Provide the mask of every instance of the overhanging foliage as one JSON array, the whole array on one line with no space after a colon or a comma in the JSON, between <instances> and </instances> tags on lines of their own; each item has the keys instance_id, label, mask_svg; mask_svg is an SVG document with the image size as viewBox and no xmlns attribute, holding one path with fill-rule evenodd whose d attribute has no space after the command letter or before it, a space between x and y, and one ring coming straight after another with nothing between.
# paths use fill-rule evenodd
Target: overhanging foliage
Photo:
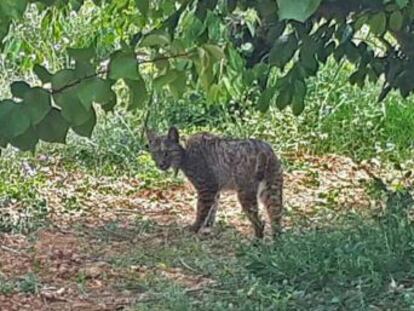
<instances>
[{"instance_id":1,"label":"overhanging foliage","mask_svg":"<svg viewBox=\"0 0 414 311\"><path fill-rule=\"evenodd\" d=\"M320 67L332 55L338 63L346 60L355 65L355 71L349 78L350 83L363 87L366 80L383 82L383 89L378 100L383 100L391 90L398 89L403 97L409 96L414 88L414 35L413 31L414 1L404 0L260 0L192 0L170 1L129 0L105 1L93 0L94 5L104 7L112 14L121 14L126 10L136 16L133 22L136 31L130 33L108 59L99 59L95 45L75 46L67 51L72 63L69 67L52 73L39 63L32 69L40 81L38 85L30 85L23 81L11 83L12 98L0 101L0 148L10 144L22 150L33 150L39 140L55 143L63 143L70 128L79 135L90 137L96 122L96 103L105 111L112 111L118 102L114 86L121 80L129 90L129 109L146 108L153 92L168 92L176 99L180 98L186 89L201 89L210 101L247 100L257 103L257 108L264 112L273 104L282 109L290 106L294 114L299 115L305 109L306 79L317 74ZM36 5L42 10L78 11L84 4L83 0L62 1L58 0L31 1L27 0L5 0L0 3L0 37L6 40L11 23L20 21L29 5ZM281 76L274 80L275 67Z\"/></svg>"}]
</instances>

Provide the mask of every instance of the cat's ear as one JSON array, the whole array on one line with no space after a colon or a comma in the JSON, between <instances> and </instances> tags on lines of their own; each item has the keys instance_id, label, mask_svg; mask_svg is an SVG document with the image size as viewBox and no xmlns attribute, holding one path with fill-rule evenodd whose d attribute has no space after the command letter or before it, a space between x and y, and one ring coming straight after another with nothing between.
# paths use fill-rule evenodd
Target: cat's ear
<instances>
[{"instance_id":1,"label":"cat's ear","mask_svg":"<svg viewBox=\"0 0 414 311\"><path fill-rule=\"evenodd\" d=\"M155 140L156 136L156 134L153 130L146 128L145 131L146 136L149 142L151 142Z\"/></svg>"},{"instance_id":2,"label":"cat's ear","mask_svg":"<svg viewBox=\"0 0 414 311\"><path fill-rule=\"evenodd\" d=\"M170 128L168 132L168 139L176 143L180 142L179 141L179 133L177 128L173 126L171 127Z\"/></svg>"}]
</instances>

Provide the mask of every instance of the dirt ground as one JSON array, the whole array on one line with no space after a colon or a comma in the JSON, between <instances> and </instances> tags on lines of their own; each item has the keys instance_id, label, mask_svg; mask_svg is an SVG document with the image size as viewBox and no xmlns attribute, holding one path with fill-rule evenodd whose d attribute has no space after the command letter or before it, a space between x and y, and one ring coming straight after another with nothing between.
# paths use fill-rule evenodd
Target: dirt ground
<instances>
[{"instance_id":1,"label":"dirt ground","mask_svg":"<svg viewBox=\"0 0 414 311\"><path fill-rule=\"evenodd\" d=\"M204 274L188 265L185 257L175 266L158 264L116 264L116 258L123 258L132 252L151 253L155 259L157 251L167 248L179 248L189 243L206 244L212 253L225 253L229 258L234 256L234 244L224 241L230 234L238 240L248 242L252 234L249 224L241 212L234 195L225 195L220 202L218 226L209 234L194 236L184 228L191 223L194 217L195 195L191 185L174 186L164 189L139 189L139 179L124 178L117 180L93 177L81 172L67 172L56 166L44 168L48 178L47 187L40 190L47 199L50 210L48 224L28 235L12 234L0 234L0 278L19 280L32 273L37 276L35 294L26 294L22 291L0 295L0 311L28 310L130 310L136 303L150 301L158 296L152 290L139 285L141 280L154 276L175 282L191 294L215 285L214 276ZM367 185L370 179L366 171L347 158L333 156L321 158L302 155L285 174L285 196L286 214L284 220L284 230L291 230L298 227L318 226L333 221L343 212L374 210L383 208L369 196ZM76 208L68 214L67 209L68 197L76 199ZM15 207L9 206L11 214ZM375 165L370 168L375 171Z\"/></svg>"}]
</instances>

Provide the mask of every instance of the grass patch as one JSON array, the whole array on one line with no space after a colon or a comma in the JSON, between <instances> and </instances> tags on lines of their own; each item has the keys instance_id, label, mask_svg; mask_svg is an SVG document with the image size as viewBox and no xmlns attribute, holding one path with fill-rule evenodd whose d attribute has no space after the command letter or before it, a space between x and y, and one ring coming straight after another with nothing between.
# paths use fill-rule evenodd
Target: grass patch
<instances>
[{"instance_id":1,"label":"grass patch","mask_svg":"<svg viewBox=\"0 0 414 311\"><path fill-rule=\"evenodd\" d=\"M256 246L237 237L229 230L222 230L223 237L218 239L208 239L204 241L173 228L168 229L168 242L145 243L121 257L113 258L112 265L118 268L133 266L151 270L143 279L126 280L122 286L131 290L139 288L151 293L150 298L139 303L131 310L149 310L153 309L172 310L221 310L378 310L411 310L414 306L414 227L408 215L412 210L412 206L395 205L383 216L377 219L366 219L353 215L345 216L332 226L321 229L304 230L300 233L295 230L284 234L277 243L266 243ZM214 280L214 284L193 291L176 280L163 277L160 271L179 267L184 274L195 277L202 275Z\"/></svg>"},{"instance_id":2,"label":"grass patch","mask_svg":"<svg viewBox=\"0 0 414 311\"><path fill-rule=\"evenodd\" d=\"M40 293L41 284L38 277L33 273L28 273L17 279L8 280L0 276L0 295L9 295L16 292L20 292L28 295L32 295Z\"/></svg>"},{"instance_id":3,"label":"grass patch","mask_svg":"<svg viewBox=\"0 0 414 311\"><path fill-rule=\"evenodd\" d=\"M16 232L27 233L45 224L49 211L47 200L41 194L40 189L45 186L46 181L45 175L37 170L33 161L29 158L9 152L11 153L0 159L0 179L4 181L0 183L0 232Z\"/></svg>"},{"instance_id":4,"label":"grass patch","mask_svg":"<svg viewBox=\"0 0 414 311\"><path fill-rule=\"evenodd\" d=\"M414 306L414 240L414 226L406 216L391 214L378 222L359 219L355 219L333 229L315 230L303 234L295 233L287 233L277 245L265 246L258 249L249 249L244 255L248 262L247 269L264 284L273 286L278 293L279 299L269 298L278 308L289 310L332 310L341 309L368 310L375 307L380 309L407 310Z\"/></svg>"},{"instance_id":5,"label":"grass patch","mask_svg":"<svg viewBox=\"0 0 414 311\"><path fill-rule=\"evenodd\" d=\"M15 284L12 282L0 276L0 294L5 295L12 294L15 288Z\"/></svg>"}]
</instances>

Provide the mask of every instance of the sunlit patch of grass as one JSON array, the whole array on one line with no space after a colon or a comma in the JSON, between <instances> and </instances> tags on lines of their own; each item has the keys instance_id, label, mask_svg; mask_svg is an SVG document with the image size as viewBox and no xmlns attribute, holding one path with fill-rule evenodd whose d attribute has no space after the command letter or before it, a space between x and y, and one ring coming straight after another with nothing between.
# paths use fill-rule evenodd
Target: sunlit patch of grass
<instances>
[{"instance_id":1,"label":"sunlit patch of grass","mask_svg":"<svg viewBox=\"0 0 414 311\"><path fill-rule=\"evenodd\" d=\"M0 179L4 181L0 185L0 232L18 232L27 233L45 224L47 221L49 210L46 198L40 193L40 189L45 185L46 181L44 174L38 171L38 167L31 160L16 154L10 153L6 157L0 158Z\"/></svg>"}]
</instances>

